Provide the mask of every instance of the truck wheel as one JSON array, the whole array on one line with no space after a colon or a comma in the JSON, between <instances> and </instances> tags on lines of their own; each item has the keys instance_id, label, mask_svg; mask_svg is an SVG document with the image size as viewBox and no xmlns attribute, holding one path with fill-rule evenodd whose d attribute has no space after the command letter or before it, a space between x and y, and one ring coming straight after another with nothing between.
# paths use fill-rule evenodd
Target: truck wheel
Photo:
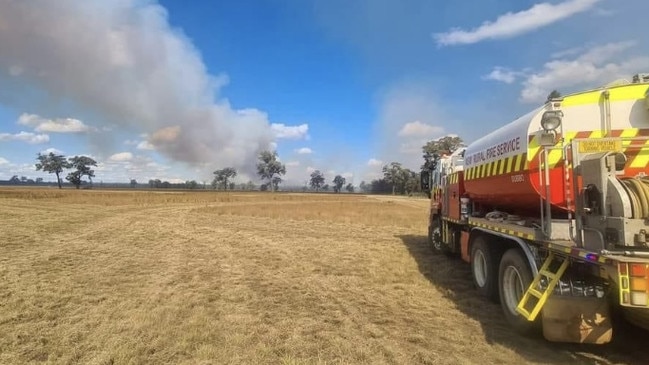
<instances>
[{"instance_id":1,"label":"truck wheel","mask_svg":"<svg viewBox=\"0 0 649 365\"><path fill-rule=\"evenodd\" d=\"M436 253L445 253L448 251L445 244L442 242L441 231L441 221L439 217L433 219L429 227L428 232L428 239L432 249Z\"/></svg>"},{"instance_id":2,"label":"truck wheel","mask_svg":"<svg viewBox=\"0 0 649 365\"><path fill-rule=\"evenodd\" d=\"M520 300L532 281L532 273L521 250L514 248L506 251L501 259L499 267L499 290L501 306L506 319L513 328L518 332L524 334L528 334L536 330L539 327L534 322L530 322L515 310Z\"/></svg>"},{"instance_id":3,"label":"truck wheel","mask_svg":"<svg viewBox=\"0 0 649 365\"><path fill-rule=\"evenodd\" d=\"M472 245L470 262L471 262L472 275L474 284L479 294L487 298L493 302L497 303L499 298L498 281L498 264L497 259L490 248L484 236L480 236L475 239Z\"/></svg>"}]
</instances>

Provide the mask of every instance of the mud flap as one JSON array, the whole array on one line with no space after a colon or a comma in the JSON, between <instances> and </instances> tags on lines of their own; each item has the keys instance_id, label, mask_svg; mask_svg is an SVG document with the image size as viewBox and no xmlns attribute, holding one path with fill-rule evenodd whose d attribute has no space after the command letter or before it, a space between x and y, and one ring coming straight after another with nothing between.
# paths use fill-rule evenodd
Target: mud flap
<instances>
[{"instance_id":1,"label":"mud flap","mask_svg":"<svg viewBox=\"0 0 649 365\"><path fill-rule=\"evenodd\" d=\"M604 344L610 342L612 338L612 323L607 298L559 296L553 295L548 298L542 310L542 320L543 334L547 341L598 344Z\"/></svg>"}]
</instances>

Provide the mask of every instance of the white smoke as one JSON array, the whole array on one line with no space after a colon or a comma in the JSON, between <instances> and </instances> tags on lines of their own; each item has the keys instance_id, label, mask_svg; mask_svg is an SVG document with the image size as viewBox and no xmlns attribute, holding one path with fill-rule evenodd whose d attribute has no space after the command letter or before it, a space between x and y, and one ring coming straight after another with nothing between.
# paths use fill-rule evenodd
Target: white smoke
<instances>
[{"instance_id":1,"label":"white smoke","mask_svg":"<svg viewBox=\"0 0 649 365\"><path fill-rule=\"evenodd\" d=\"M225 99L218 97L219 89L227 83L227 77L210 77L199 53L180 31L170 27L165 9L152 1L124 0L89 1L79 0L1 0L0 5L0 86L0 103L18 108L31 108L23 111L53 118L61 115L49 115L55 111L81 114L91 119L84 121L101 131L100 125L115 126L150 136L147 142L158 151L174 160L204 166L232 166L250 171L256 160L257 151L270 147L275 138L266 114L254 109L234 110Z\"/></svg>"}]
</instances>

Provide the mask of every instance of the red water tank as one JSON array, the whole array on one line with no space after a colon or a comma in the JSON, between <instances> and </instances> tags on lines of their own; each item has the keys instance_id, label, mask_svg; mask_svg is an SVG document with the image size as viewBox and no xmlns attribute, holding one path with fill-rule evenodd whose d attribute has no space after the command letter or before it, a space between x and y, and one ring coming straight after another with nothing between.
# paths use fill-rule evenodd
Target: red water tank
<instances>
[{"instance_id":1,"label":"red water tank","mask_svg":"<svg viewBox=\"0 0 649 365\"><path fill-rule=\"evenodd\" d=\"M566 170L570 180L572 176L571 168L564 169L563 147L575 138L632 137L649 135L649 113L646 102L649 84L621 85L604 89L593 90L566 96L560 101L551 102L482 137L467 147L464 156L464 183L467 195L474 201L488 208L526 216L540 215L541 200L546 198L545 184L542 180L539 167L545 160L549 167L550 202L556 215L573 208L566 203ZM563 115L561 125L557 130L557 144L549 151L546 161L539 143L542 114L549 110L560 110ZM623 175L630 176L648 174L649 154L624 141L624 152L628 157Z\"/></svg>"}]
</instances>

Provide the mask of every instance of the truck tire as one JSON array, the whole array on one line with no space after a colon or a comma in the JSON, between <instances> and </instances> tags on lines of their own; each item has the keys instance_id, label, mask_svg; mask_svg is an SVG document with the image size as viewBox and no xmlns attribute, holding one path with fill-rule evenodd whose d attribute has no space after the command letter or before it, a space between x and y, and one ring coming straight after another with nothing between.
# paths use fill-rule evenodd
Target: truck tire
<instances>
[{"instance_id":1,"label":"truck tire","mask_svg":"<svg viewBox=\"0 0 649 365\"><path fill-rule=\"evenodd\" d=\"M516 332L523 334L529 334L536 331L539 327L539 321L530 322L516 311L518 303L529 286L533 279L531 270L521 250L516 248L513 248L506 251L502 257L499 267L499 278L498 282L501 306L506 319Z\"/></svg>"},{"instance_id":2,"label":"truck tire","mask_svg":"<svg viewBox=\"0 0 649 365\"><path fill-rule=\"evenodd\" d=\"M446 245L442 242L441 231L441 220L438 216L432 220L430 225L428 229L428 240L431 247L434 253L448 253L448 249Z\"/></svg>"},{"instance_id":3,"label":"truck tire","mask_svg":"<svg viewBox=\"0 0 649 365\"><path fill-rule=\"evenodd\" d=\"M473 281L476 288L480 295L486 297L491 301L497 303L499 298L498 282L499 270L498 261L493 249L490 248L484 236L478 236L474 241L472 245L470 258L472 275Z\"/></svg>"}]
</instances>

